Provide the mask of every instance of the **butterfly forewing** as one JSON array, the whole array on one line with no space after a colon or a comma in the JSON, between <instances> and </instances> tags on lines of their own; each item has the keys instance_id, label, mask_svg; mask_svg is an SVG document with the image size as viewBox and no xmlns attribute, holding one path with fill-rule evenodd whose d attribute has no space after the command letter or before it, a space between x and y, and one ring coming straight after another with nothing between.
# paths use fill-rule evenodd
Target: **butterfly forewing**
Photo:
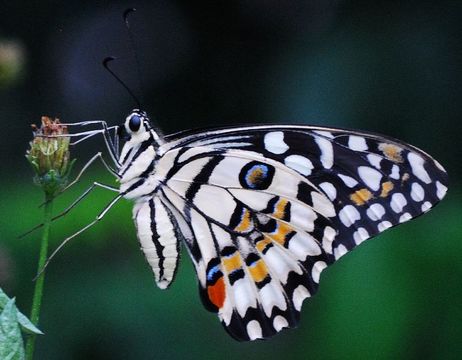
<instances>
[{"instance_id":1,"label":"butterfly forewing","mask_svg":"<svg viewBox=\"0 0 462 360\"><path fill-rule=\"evenodd\" d=\"M206 308L217 313L228 332L238 340L250 340L272 336L283 328L296 326L303 300L315 293L322 270L360 243L386 229L424 213L444 197L447 187L447 176L441 165L419 149L392 139L372 134L342 130L302 126L267 126L217 130L167 137L168 142L159 148L160 157L156 165L157 172L163 174L157 191L153 194L157 207L167 215L154 220L154 230L160 229L161 221L181 231L198 274L201 297ZM163 238L151 231L156 241L171 239L173 232L163 232Z\"/></svg>"}]
</instances>

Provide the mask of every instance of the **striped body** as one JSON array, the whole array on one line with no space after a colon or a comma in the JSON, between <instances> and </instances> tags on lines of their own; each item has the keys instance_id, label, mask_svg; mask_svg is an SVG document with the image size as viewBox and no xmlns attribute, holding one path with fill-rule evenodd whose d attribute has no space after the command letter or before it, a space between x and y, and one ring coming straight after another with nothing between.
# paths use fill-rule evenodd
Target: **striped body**
<instances>
[{"instance_id":1,"label":"striped body","mask_svg":"<svg viewBox=\"0 0 462 360\"><path fill-rule=\"evenodd\" d=\"M133 214L141 247L152 268L159 288L166 288L174 278L179 256L179 242L183 239L196 269L201 297L206 308L217 313L228 332L238 340L252 340L272 336L283 328L296 326L303 300L316 292L322 270L367 239L389 228L426 212L445 196L447 188L447 176L441 165L419 149L390 138L362 132L306 126L261 126L221 129L201 132L183 133L162 138L153 130L146 117L138 131L130 131L131 114L124 126L129 135L121 153L120 190L124 197L135 201Z\"/></svg>"}]
</instances>

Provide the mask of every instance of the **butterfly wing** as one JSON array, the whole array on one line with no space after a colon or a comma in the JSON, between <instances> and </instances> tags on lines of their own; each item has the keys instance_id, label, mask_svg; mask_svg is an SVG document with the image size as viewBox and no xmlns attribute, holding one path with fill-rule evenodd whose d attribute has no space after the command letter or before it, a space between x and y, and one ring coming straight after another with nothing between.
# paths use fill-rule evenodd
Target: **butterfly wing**
<instances>
[{"instance_id":1,"label":"butterfly wing","mask_svg":"<svg viewBox=\"0 0 462 360\"><path fill-rule=\"evenodd\" d=\"M314 294L322 270L363 241L386 229L426 212L444 196L447 189L447 176L441 165L419 149L392 139L372 134L335 129L295 126L265 126L210 131L169 139L158 167L166 174L160 194L163 204L181 220L183 233L199 279L201 298L208 309L217 313L228 332L239 340L250 340L272 336L283 328L296 326L303 299Z\"/></svg>"}]
</instances>

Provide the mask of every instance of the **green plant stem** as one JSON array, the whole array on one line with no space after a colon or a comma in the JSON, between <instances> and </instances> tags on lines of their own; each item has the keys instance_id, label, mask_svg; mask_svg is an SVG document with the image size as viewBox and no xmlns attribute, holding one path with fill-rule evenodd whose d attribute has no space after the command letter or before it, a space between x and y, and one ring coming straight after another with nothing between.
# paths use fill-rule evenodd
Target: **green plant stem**
<instances>
[{"instance_id":1,"label":"green plant stem","mask_svg":"<svg viewBox=\"0 0 462 360\"><path fill-rule=\"evenodd\" d=\"M47 258L48 244L51 221L53 200L47 197L46 198L46 202L44 206L44 223L42 237L41 241L38 265L38 272L41 271ZM39 277L36 279L34 292L31 312L30 319L33 324L37 326L38 324L42 299L45 273L43 270ZM32 360L36 339L36 335L34 334L29 336L26 346L26 360Z\"/></svg>"}]
</instances>

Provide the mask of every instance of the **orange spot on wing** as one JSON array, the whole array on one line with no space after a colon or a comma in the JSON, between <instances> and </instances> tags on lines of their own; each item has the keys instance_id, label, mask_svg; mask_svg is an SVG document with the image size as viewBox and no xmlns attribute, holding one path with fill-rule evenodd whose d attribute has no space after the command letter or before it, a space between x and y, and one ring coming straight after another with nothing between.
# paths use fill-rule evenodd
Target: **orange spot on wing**
<instances>
[{"instance_id":1,"label":"orange spot on wing","mask_svg":"<svg viewBox=\"0 0 462 360\"><path fill-rule=\"evenodd\" d=\"M259 252L263 252L264 249L272 242L270 238L266 237L265 238L261 240L256 243L256 247Z\"/></svg>"},{"instance_id":2,"label":"orange spot on wing","mask_svg":"<svg viewBox=\"0 0 462 360\"><path fill-rule=\"evenodd\" d=\"M288 200L284 199L281 199L276 203L275 208L273 214L273 216L279 219L283 219L285 217L286 209L287 203L288 205Z\"/></svg>"},{"instance_id":3,"label":"orange spot on wing","mask_svg":"<svg viewBox=\"0 0 462 360\"><path fill-rule=\"evenodd\" d=\"M249 267L249 271L252 277L255 282L260 282L266 278L268 274L268 269L263 260L260 259L253 264Z\"/></svg>"},{"instance_id":4,"label":"orange spot on wing","mask_svg":"<svg viewBox=\"0 0 462 360\"><path fill-rule=\"evenodd\" d=\"M223 277L220 277L216 282L215 284L207 287L207 289L208 297L213 304L218 308L222 307L224 303L226 295L225 283Z\"/></svg>"},{"instance_id":5,"label":"orange spot on wing","mask_svg":"<svg viewBox=\"0 0 462 360\"><path fill-rule=\"evenodd\" d=\"M251 215L248 209L244 209L244 212L242 218L240 222L235 228L236 231L241 232L246 232L250 230L251 228Z\"/></svg>"},{"instance_id":6,"label":"orange spot on wing","mask_svg":"<svg viewBox=\"0 0 462 360\"><path fill-rule=\"evenodd\" d=\"M394 184L390 181L389 181L382 183L382 190L380 196L381 197L387 197L390 191L394 188Z\"/></svg>"},{"instance_id":7,"label":"orange spot on wing","mask_svg":"<svg viewBox=\"0 0 462 360\"><path fill-rule=\"evenodd\" d=\"M384 143L380 143L378 147L381 152L390 160L401 163L403 162L403 157L402 159L401 153L403 150L402 148L397 146L393 144Z\"/></svg>"},{"instance_id":8,"label":"orange spot on wing","mask_svg":"<svg viewBox=\"0 0 462 360\"><path fill-rule=\"evenodd\" d=\"M252 170L252 172L248 175L248 179L250 183L254 184L260 181L260 180L264 175L264 171L259 167L257 167Z\"/></svg>"},{"instance_id":9,"label":"orange spot on wing","mask_svg":"<svg viewBox=\"0 0 462 360\"><path fill-rule=\"evenodd\" d=\"M231 256L227 257L224 257L222 260L223 265L227 272L229 273L242 267L242 261L240 256L238 252L235 252L235 254Z\"/></svg>"},{"instance_id":10,"label":"orange spot on wing","mask_svg":"<svg viewBox=\"0 0 462 360\"><path fill-rule=\"evenodd\" d=\"M265 235L269 237L269 238L283 246L284 246L286 241L287 235L293 231L293 229L288 225L284 223L279 223L277 228L275 232L271 233L265 233Z\"/></svg>"},{"instance_id":11,"label":"orange spot on wing","mask_svg":"<svg viewBox=\"0 0 462 360\"><path fill-rule=\"evenodd\" d=\"M363 205L367 202L373 197L371 192L367 189L364 188L364 189L359 190L354 193L350 195L350 199L357 205L359 206Z\"/></svg>"}]
</instances>

